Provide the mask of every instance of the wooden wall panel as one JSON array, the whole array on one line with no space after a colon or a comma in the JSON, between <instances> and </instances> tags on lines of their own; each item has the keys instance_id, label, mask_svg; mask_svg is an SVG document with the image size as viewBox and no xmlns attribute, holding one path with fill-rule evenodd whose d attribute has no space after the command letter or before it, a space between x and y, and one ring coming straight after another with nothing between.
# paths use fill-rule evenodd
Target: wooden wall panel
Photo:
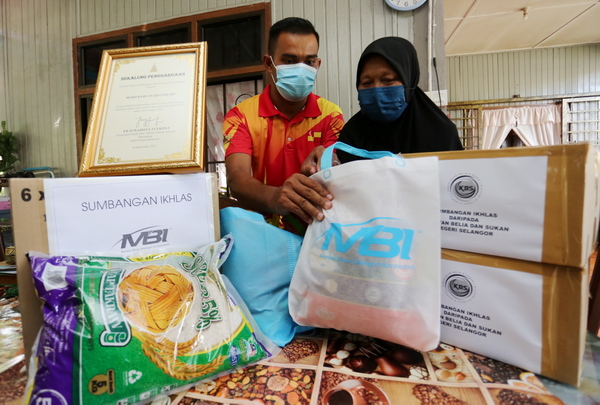
<instances>
[{"instance_id":1,"label":"wooden wall panel","mask_svg":"<svg viewBox=\"0 0 600 405\"><path fill-rule=\"evenodd\" d=\"M22 144L21 160L18 168L37 166L53 166L59 176L73 176L77 171L73 98L71 40L75 38L156 21L221 9L266 2L271 4L273 22L288 16L301 16L312 20L321 36L321 55L323 62L317 81L316 93L339 104L348 119L358 108L355 81L355 68L361 52L373 39L388 35L402 36L412 41L415 37L413 13L390 12L381 1L342 0L56 0L49 2L42 0L5 0L0 3L0 22L2 35L0 45L0 120L7 120L9 127L19 138ZM446 74L450 101L488 100L509 98L515 95L523 97L600 92L600 44L582 46L502 53L451 57L447 59Z\"/></svg>"},{"instance_id":2,"label":"wooden wall panel","mask_svg":"<svg viewBox=\"0 0 600 405\"><path fill-rule=\"evenodd\" d=\"M7 55L8 51L7 46L7 41L4 35L0 40L0 94L4 95L0 99L0 121L7 119L8 111L7 102L10 98L8 82L8 73L5 67L7 62ZM0 2L0 27L6 27L7 23L6 2Z\"/></svg>"},{"instance_id":3,"label":"wooden wall panel","mask_svg":"<svg viewBox=\"0 0 600 405\"><path fill-rule=\"evenodd\" d=\"M321 36L322 68L318 75L316 93L339 104L347 118L359 110L355 85L355 71L357 62L364 47L376 38L391 35L404 37L412 41L424 33L415 34L416 24L412 13L393 12L380 0L167 0L52 0L2 0L0 4L0 29L2 36L0 43L0 91L0 120L7 119L10 128L21 140L23 147L19 169L37 166L52 166L59 176L74 176L78 168L74 108L72 39L188 15L260 3L270 3L272 11L272 22L290 16L304 17L312 20ZM417 11L427 14L427 6ZM427 49L417 49L420 54Z\"/></svg>"},{"instance_id":4,"label":"wooden wall panel","mask_svg":"<svg viewBox=\"0 0 600 405\"><path fill-rule=\"evenodd\" d=\"M21 144L20 160L17 164L17 169L42 166L49 166L54 168L58 176L74 176L78 170L74 107L72 44L73 38L181 16L224 8L264 2L257 0L115 0L55 0L51 2L44 0L5 0L0 3L0 30L2 34L0 48L0 120L7 120L9 129L18 137Z\"/></svg>"},{"instance_id":5,"label":"wooden wall panel","mask_svg":"<svg viewBox=\"0 0 600 405\"><path fill-rule=\"evenodd\" d=\"M41 166L54 167L59 175L68 176L73 175L76 170L73 107L71 40L74 34L73 25L73 2L63 1L50 3L43 0L22 1L16 0L8 0L2 3L2 8L7 17L2 20L3 43L5 59L2 68L6 89L4 94L5 112L0 119L7 120L9 129L18 137L21 145L17 169Z\"/></svg>"},{"instance_id":6,"label":"wooden wall panel","mask_svg":"<svg viewBox=\"0 0 600 405\"><path fill-rule=\"evenodd\" d=\"M76 0L79 11L77 17L79 21L79 30L76 36L85 36L128 27L165 20L188 15L253 4L268 2L264 0Z\"/></svg>"},{"instance_id":7,"label":"wooden wall panel","mask_svg":"<svg viewBox=\"0 0 600 405\"><path fill-rule=\"evenodd\" d=\"M568 47L547 48L528 51L523 51L448 57L447 72L450 102L504 99L518 95L522 97L537 97L592 93L600 92L600 44L593 44Z\"/></svg>"}]
</instances>

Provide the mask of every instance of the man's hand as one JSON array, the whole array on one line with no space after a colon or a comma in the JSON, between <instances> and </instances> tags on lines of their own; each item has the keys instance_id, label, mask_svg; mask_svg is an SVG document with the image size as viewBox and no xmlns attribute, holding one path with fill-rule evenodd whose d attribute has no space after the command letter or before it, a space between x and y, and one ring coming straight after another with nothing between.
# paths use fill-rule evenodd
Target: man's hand
<instances>
[{"instance_id":1,"label":"man's hand","mask_svg":"<svg viewBox=\"0 0 600 405\"><path fill-rule=\"evenodd\" d=\"M251 176L251 160L249 155L238 153L226 157L227 182L232 194L245 208L262 212L270 212L282 215L294 213L308 223L312 222L313 218L323 220L322 210L331 208L333 196L319 183L302 174L297 173L288 178L280 188L266 185Z\"/></svg>"},{"instance_id":2,"label":"man's hand","mask_svg":"<svg viewBox=\"0 0 600 405\"><path fill-rule=\"evenodd\" d=\"M285 215L289 213L293 213L299 216L307 223L312 223L314 217L321 221L324 217L322 210L331 208L333 196L318 182L302 174L294 174L285 181L283 185L274 196L275 200L271 203L275 212L281 215Z\"/></svg>"}]
</instances>

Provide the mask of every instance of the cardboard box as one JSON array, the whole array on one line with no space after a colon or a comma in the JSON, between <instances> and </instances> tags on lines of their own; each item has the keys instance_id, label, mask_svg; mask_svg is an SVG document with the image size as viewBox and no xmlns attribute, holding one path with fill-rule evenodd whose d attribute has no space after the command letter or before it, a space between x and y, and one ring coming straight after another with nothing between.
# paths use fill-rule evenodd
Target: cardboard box
<instances>
[{"instance_id":1,"label":"cardboard box","mask_svg":"<svg viewBox=\"0 0 600 405\"><path fill-rule=\"evenodd\" d=\"M41 309L42 303L37 296L31 275L31 268L25 253L32 251L36 251L44 253L49 253L44 190L44 179L15 178L10 180L10 189L12 205L12 214L16 255L17 279L19 290L19 297L22 319L23 340L27 365L31 354L33 344L43 321ZM216 174L212 173L212 204L214 216L215 241L220 237L218 192ZM110 212L107 216L107 221L110 221Z\"/></svg>"},{"instance_id":2,"label":"cardboard box","mask_svg":"<svg viewBox=\"0 0 600 405\"><path fill-rule=\"evenodd\" d=\"M15 243L15 251L20 308L22 317L22 329L26 363L28 365L32 347L43 320L41 311L42 303L37 296L31 275L31 269L26 255L28 251L48 252L48 243L45 219L45 205L43 189L43 179L14 178L10 180L10 189L12 205L13 231Z\"/></svg>"},{"instance_id":3,"label":"cardboard box","mask_svg":"<svg viewBox=\"0 0 600 405\"><path fill-rule=\"evenodd\" d=\"M581 268L560 266L442 249L441 341L575 386L579 384L582 370L586 335L588 295L588 266Z\"/></svg>"},{"instance_id":4,"label":"cardboard box","mask_svg":"<svg viewBox=\"0 0 600 405\"><path fill-rule=\"evenodd\" d=\"M600 211L598 178L599 156L595 148L587 143L544 147L532 147L411 154L403 155L408 158L434 155L439 157L441 200L441 239L443 248L583 268L594 249L598 230L598 218Z\"/></svg>"}]
</instances>

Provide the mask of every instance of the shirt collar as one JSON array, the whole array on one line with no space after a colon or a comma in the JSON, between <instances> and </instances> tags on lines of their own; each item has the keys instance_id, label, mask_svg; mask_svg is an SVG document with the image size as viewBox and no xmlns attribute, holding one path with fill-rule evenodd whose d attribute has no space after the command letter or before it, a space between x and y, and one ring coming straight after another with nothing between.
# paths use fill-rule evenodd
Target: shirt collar
<instances>
[{"instance_id":1,"label":"shirt collar","mask_svg":"<svg viewBox=\"0 0 600 405\"><path fill-rule=\"evenodd\" d=\"M270 96L270 89L271 85L269 84L263 91L259 97L259 116L264 117L271 117L276 115L280 115L284 116L275 106ZM302 111L298 112L304 117L309 117L311 118L321 116L321 111L317 101L319 97L312 92L308 95L306 103Z\"/></svg>"}]
</instances>

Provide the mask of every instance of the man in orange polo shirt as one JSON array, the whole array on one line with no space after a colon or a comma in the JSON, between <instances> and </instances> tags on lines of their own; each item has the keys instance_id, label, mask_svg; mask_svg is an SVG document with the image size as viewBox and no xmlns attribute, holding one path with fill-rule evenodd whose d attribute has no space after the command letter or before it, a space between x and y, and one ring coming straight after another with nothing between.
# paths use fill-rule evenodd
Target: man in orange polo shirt
<instances>
[{"instance_id":1,"label":"man in orange polo shirt","mask_svg":"<svg viewBox=\"0 0 600 405\"><path fill-rule=\"evenodd\" d=\"M334 143L344 123L342 113L337 105L312 93L315 79L321 60L318 56L319 37L311 22L300 18L291 17L281 20L272 26L269 33L268 55L263 56L263 63L275 84L267 86L262 93L242 102L228 112L223 125L226 153L225 159L228 185L232 195L246 208L266 214L273 214L280 226L296 233L303 234L306 224L323 218L322 210L331 208L333 196L317 182L301 173L302 164L316 151Z\"/></svg>"}]
</instances>

